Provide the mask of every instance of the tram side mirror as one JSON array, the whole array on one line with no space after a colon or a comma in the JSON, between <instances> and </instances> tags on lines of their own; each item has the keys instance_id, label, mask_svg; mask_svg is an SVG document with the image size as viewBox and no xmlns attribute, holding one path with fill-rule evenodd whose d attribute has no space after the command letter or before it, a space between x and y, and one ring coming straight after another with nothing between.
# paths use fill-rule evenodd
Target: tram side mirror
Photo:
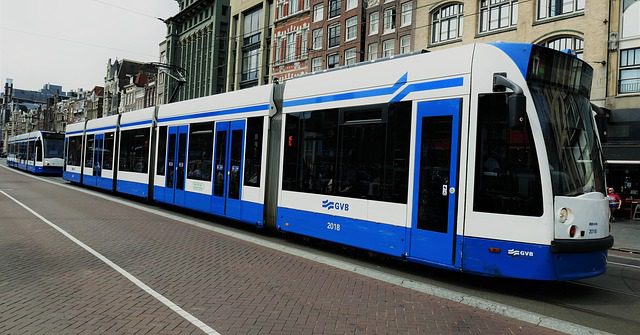
<instances>
[{"instance_id":1,"label":"tram side mirror","mask_svg":"<svg viewBox=\"0 0 640 335\"><path fill-rule=\"evenodd\" d=\"M513 91L507 98L509 127L512 128L517 128L523 124L526 116L526 97L524 96L522 88L507 78L506 73L494 73L493 78L493 92L505 92L507 88Z\"/></svg>"},{"instance_id":2,"label":"tram side mirror","mask_svg":"<svg viewBox=\"0 0 640 335\"><path fill-rule=\"evenodd\" d=\"M509 126L511 128L518 128L523 125L525 120L526 114L526 97L522 94L514 94L509 95L508 100Z\"/></svg>"}]
</instances>

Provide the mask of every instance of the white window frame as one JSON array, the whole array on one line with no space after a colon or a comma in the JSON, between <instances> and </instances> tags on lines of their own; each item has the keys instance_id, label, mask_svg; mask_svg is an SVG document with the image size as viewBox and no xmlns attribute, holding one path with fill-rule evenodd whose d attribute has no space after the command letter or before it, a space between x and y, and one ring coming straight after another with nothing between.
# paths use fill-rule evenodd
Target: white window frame
<instances>
[{"instance_id":1,"label":"white window frame","mask_svg":"<svg viewBox=\"0 0 640 335\"><path fill-rule=\"evenodd\" d=\"M384 41L383 42L383 47L382 56L383 58L390 57L395 55L395 40L393 39L389 39Z\"/></svg>"},{"instance_id":2,"label":"white window frame","mask_svg":"<svg viewBox=\"0 0 640 335\"><path fill-rule=\"evenodd\" d=\"M312 59L312 69L311 67L312 72L315 72L322 71L322 57L317 57Z\"/></svg>"},{"instance_id":3,"label":"white window frame","mask_svg":"<svg viewBox=\"0 0 640 335\"><path fill-rule=\"evenodd\" d=\"M357 31L358 23L357 21L358 17L354 16L349 18L345 21L345 42L351 41L356 39L357 35Z\"/></svg>"},{"instance_id":4,"label":"white window frame","mask_svg":"<svg viewBox=\"0 0 640 335\"><path fill-rule=\"evenodd\" d=\"M312 32L312 49L315 50L319 50L323 49L323 28L317 28L319 29L314 29Z\"/></svg>"},{"instance_id":5,"label":"white window frame","mask_svg":"<svg viewBox=\"0 0 640 335\"><path fill-rule=\"evenodd\" d=\"M405 35L399 38L399 54L406 54L411 52L411 35Z\"/></svg>"},{"instance_id":6,"label":"white window frame","mask_svg":"<svg viewBox=\"0 0 640 335\"><path fill-rule=\"evenodd\" d=\"M369 35L374 35L379 33L379 13L380 12L376 11L369 14Z\"/></svg>"},{"instance_id":7,"label":"white window frame","mask_svg":"<svg viewBox=\"0 0 640 335\"><path fill-rule=\"evenodd\" d=\"M344 57L345 61L345 65L352 65L357 63L357 53L356 48L350 48L352 49L345 50Z\"/></svg>"},{"instance_id":8,"label":"white window frame","mask_svg":"<svg viewBox=\"0 0 640 335\"><path fill-rule=\"evenodd\" d=\"M483 33L505 29L510 27L517 26L518 12L518 0L480 0L479 5L479 32Z\"/></svg>"},{"instance_id":9,"label":"white window frame","mask_svg":"<svg viewBox=\"0 0 640 335\"><path fill-rule=\"evenodd\" d=\"M324 3L322 3L314 5L313 10L313 22L319 22L324 20Z\"/></svg>"},{"instance_id":10,"label":"white window frame","mask_svg":"<svg viewBox=\"0 0 640 335\"><path fill-rule=\"evenodd\" d=\"M297 13L299 11L298 6L299 8L299 0L288 0L288 5L289 3L288 10L288 15L292 15Z\"/></svg>"},{"instance_id":11,"label":"white window frame","mask_svg":"<svg viewBox=\"0 0 640 335\"><path fill-rule=\"evenodd\" d=\"M395 7L390 7L385 9L384 8L383 21L383 33L385 34L395 32Z\"/></svg>"},{"instance_id":12,"label":"white window frame","mask_svg":"<svg viewBox=\"0 0 640 335\"><path fill-rule=\"evenodd\" d=\"M435 44L460 39L463 33L464 15L464 6L460 3L455 3L441 7L430 13L431 21L431 34L430 41ZM452 33L451 25L455 25L456 30L454 36ZM443 27L447 26L446 36L443 36Z\"/></svg>"},{"instance_id":13,"label":"white window frame","mask_svg":"<svg viewBox=\"0 0 640 335\"><path fill-rule=\"evenodd\" d=\"M367 50L367 60L371 61L374 60L378 59L378 48L379 50L378 43L376 42L368 45Z\"/></svg>"},{"instance_id":14,"label":"white window frame","mask_svg":"<svg viewBox=\"0 0 640 335\"><path fill-rule=\"evenodd\" d=\"M403 27L408 26L412 24L412 21L413 3L410 1L406 2L401 4L401 27Z\"/></svg>"},{"instance_id":15,"label":"white window frame","mask_svg":"<svg viewBox=\"0 0 640 335\"><path fill-rule=\"evenodd\" d=\"M554 11L555 0L537 0L536 3L536 16L535 16L537 20L544 20L567 15L580 12L584 12L585 4L586 0L563 0L561 7L559 8L560 12Z\"/></svg>"},{"instance_id":16,"label":"white window frame","mask_svg":"<svg viewBox=\"0 0 640 335\"><path fill-rule=\"evenodd\" d=\"M345 10L347 11L358 7L358 0L346 0L346 8Z\"/></svg>"}]
</instances>

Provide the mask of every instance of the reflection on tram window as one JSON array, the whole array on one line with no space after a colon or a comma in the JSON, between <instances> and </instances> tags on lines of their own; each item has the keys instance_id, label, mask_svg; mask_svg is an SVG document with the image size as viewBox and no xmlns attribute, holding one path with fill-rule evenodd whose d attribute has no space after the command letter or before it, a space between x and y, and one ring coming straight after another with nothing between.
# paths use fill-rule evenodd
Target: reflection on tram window
<instances>
[{"instance_id":1,"label":"reflection on tram window","mask_svg":"<svg viewBox=\"0 0 640 335\"><path fill-rule=\"evenodd\" d=\"M204 122L206 123L191 124L189 132L189 142L187 172L187 178L196 180L211 181L213 142L213 132L214 122Z\"/></svg>"},{"instance_id":2,"label":"reflection on tram window","mask_svg":"<svg viewBox=\"0 0 640 335\"><path fill-rule=\"evenodd\" d=\"M406 203L407 199L409 144L411 111L411 101L402 103L386 104L288 114L286 119L284 153L283 188L286 190L401 203Z\"/></svg>"},{"instance_id":3,"label":"reflection on tram window","mask_svg":"<svg viewBox=\"0 0 640 335\"><path fill-rule=\"evenodd\" d=\"M141 128L143 129L125 130L121 132L119 162L119 171L146 173L148 170L149 142L150 132L149 128Z\"/></svg>"},{"instance_id":4,"label":"reflection on tram window","mask_svg":"<svg viewBox=\"0 0 640 335\"><path fill-rule=\"evenodd\" d=\"M516 129L508 127L508 116L507 94L498 93L479 95L478 118L478 127L476 153L476 164L474 202L474 211L483 212L538 216L542 215L542 195L540 174L536 152L530 127L527 120Z\"/></svg>"}]
</instances>

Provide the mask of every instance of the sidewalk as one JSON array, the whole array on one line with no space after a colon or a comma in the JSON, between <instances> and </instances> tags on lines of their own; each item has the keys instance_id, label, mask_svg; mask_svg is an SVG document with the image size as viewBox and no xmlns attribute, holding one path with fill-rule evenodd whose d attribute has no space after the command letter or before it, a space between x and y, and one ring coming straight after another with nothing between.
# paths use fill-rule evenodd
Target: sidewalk
<instances>
[{"instance_id":1,"label":"sidewalk","mask_svg":"<svg viewBox=\"0 0 640 335\"><path fill-rule=\"evenodd\" d=\"M614 238L614 244L613 249L617 249L630 250L640 251L640 220L621 219L617 219L616 221L611 222L611 233Z\"/></svg>"}]
</instances>

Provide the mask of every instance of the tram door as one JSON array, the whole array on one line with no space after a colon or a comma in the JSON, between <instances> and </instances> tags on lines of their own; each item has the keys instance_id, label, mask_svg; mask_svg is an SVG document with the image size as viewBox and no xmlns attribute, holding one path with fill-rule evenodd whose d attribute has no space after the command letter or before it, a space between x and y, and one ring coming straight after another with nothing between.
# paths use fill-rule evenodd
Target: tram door
<instances>
[{"instance_id":1,"label":"tram door","mask_svg":"<svg viewBox=\"0 0 640 335\"><path fill-rule=\"evenodd\" d=\"M187 142L188 126L181 126L169 127L168 132L166 159L167 165L166 169L165 190L165 198L167 202L180 206L184 206L185 202L185 186L186 158Z\"/></svg>"},{"instance_id":2,"label":"tram door","mask_svg":"<svg viewBox=\"0 0 640 335\"><path fill-rule=\"evenodd\" d=\"M97 186L100 182L101 175L103 162L103 158L104 146L103 148L104 140L104 134L96 134L94 142L93 174L97 178L95 179L96 185L92 186Z\"/></svg>"},{"instance_id":3,"label":"tram door","mask_svg":"<svg viewBox=\"0 0 640 335\"><path fill-rule=\"evenodd\" d=\"M461 99L451 99L435 101L423 102L417 104L415 175L413 189L413 207L412 224L409 253L411 257L446 265L454 265L455 235L457 179L459 146L459 121L461 106Z\"/></svg>"},{"instance_id":4,"label":"tram door","mask_svg":"<svg viewBox=\"0 0 640 335\"><path fill-rule=\"evenodd\" d=\"M214 165L213 186L213 200L212 209L214 213L236 218L241 218L241 199L243 167L242 162L244 146L245 120L240 121L220 122L215 123Z\"/></svg>"}]
</instances>

